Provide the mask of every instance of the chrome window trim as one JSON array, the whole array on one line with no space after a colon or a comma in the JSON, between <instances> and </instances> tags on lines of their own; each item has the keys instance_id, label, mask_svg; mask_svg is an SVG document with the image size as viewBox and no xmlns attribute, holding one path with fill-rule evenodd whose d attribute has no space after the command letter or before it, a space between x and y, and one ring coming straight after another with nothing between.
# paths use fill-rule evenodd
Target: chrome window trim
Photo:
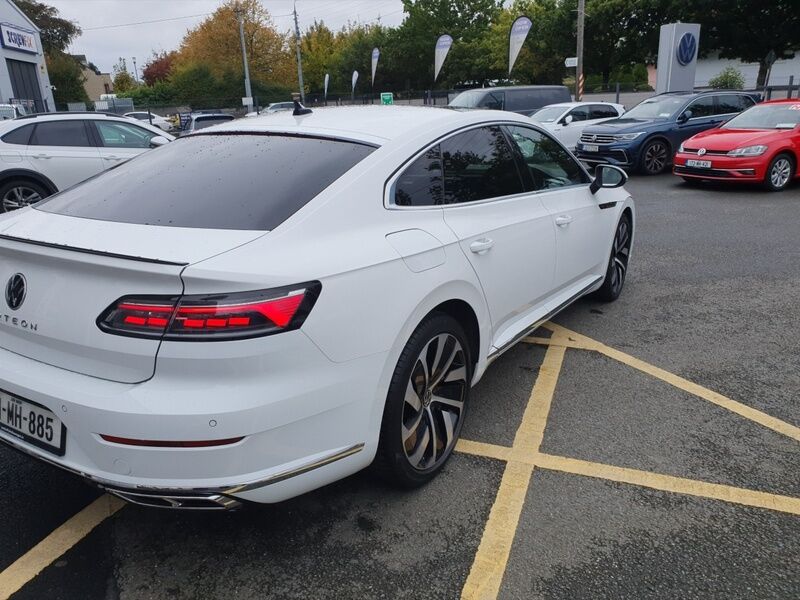
<instances>
[{"instance_id":1,"label":"chrome window trim","mask_svg":"<svg viewBox=\"0 0 800 600\"><path fill-rule=\"evenodd\" d=\"M452 131L427 144L424 148L414 154L393 171L384 184L384 208L388 210L404 211L409 210L439 210L482 205L487 203L504 201L551 192L590 186L592 178L586 168L577 157L556 138L534 124L523 123L516 121L488 121L469 125ZM517 126L530 129L548 137L560 145L590 180L586 183L574 184L557 188L528 191L510 195L492 197L474 201L461 203L423 206L404 206L396 205L394 201L394 192L396 182L409 166L430 149L443 141L470 130L493 126Z\"/></svg>"}]
</instances>

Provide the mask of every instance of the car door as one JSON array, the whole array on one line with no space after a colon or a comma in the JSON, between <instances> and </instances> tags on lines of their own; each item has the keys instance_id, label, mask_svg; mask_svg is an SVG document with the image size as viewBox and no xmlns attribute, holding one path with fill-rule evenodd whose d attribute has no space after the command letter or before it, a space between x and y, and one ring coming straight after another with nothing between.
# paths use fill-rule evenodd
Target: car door
<instances>
[{"instance_id":1,"label":"car door","mask_svg":"<svg viewBox=\"0 0 800 600\"><path fill-rule=\"evenodd\" d=\"M613 230L614 211L602 209L589 189L590 179L586 172L568 152L547 134L526 126L508 125L507 129L518 150L526 168L530 183L549 215L556 242L556 263L553 282L553 295L561 294L568 298L581 292L600 278L605 270L610 241L607 233Z\"/></svg>"},{"instance_id":2,"label":"car door","mask_svg":"<svg viewBox=\"0 0 800 600\"><path fill-rule=\"evenodd\" d=\"M151 148L151 139L159 135L133 123L128 123L110 120L92 120L90 123L94 130L98 141L100 155L102 159L104 170L113 167Z\"/></svg>"},{"instance_id":3,"label":"car door","mask_svg":"<svg viewBox=\"0 0 800 600\"><path fill-rule=\"evenodd\" d=\"M94 175L103 170L102 159L90 136L87 121L80 119L49 120L36 123L26 150L26 158L33 168L52 181L59 191L65 189Z\"/></svg>"},{"instance_id":4,"label":"car door","mask_svg":"<svg viewBox=\"0 0 800 600\"><path fill-rule=\"evenodd\" d=\"M444 220L455 234L464 254L472 266L483 288L493 326L493 345L502 347L531 324L537 309L550 296L555 262L555 237L550 217L537 194L526 191L510 142L499 126L482 126L459 133L439 142L443 171L442 197Z\"/></svg>"},{"instance_id":5,"label":"car door","mask_svg":"<svg viewBox=\"0 0 800 600\"><path fill-rule=\"evenodd\" d=\"M684 109L683 114L691 111L689 118L685 122L677 124L677 137L673 142L673 151L677 150L679 144L695 134L713 127L721 119L717 116L714 96L710 95L698 98L693 101Z\"/></svg>"},{"instance_id":6,"label":"car door","mask_svg":"<svg viewBox=\"0 0 800 600\"><path fill-rule=\"evenodd\" d=\"M570 149L575 148L582 132L591 123L589 120L589 105L581 105L573 108L563 117L559 120L559 124L554 129L559 140Z\"/></svg>"}]
</instances>

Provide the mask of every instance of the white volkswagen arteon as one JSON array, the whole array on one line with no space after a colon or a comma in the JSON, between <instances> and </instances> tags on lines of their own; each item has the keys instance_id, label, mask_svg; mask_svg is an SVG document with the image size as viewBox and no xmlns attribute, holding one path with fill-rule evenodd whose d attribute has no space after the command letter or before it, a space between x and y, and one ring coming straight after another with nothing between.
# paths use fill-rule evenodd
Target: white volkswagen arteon
<instances>
[{"instance_id":1,"label":"white volkswagen arteon","mask_svg":"<svg viewBox=\"0 0 800 600\"><path fill-rule=\"evenodd\" d=\"M16 449L77 474L127 500L153 506L208 509L237 507L241 501L280 502L370 466L401 485L416 486L432 478L450 456L464 421L470 390L492 361L542 321L590 291L609 301L621 294L634 232L634 206L619 168L600 166L594 180L563 146L522 116L494 111L456 111L418 107L365 107L328 109L236 121L187 136L25 209L0 216L0 386L0 439Z\"/></svg>"}]
</instances>

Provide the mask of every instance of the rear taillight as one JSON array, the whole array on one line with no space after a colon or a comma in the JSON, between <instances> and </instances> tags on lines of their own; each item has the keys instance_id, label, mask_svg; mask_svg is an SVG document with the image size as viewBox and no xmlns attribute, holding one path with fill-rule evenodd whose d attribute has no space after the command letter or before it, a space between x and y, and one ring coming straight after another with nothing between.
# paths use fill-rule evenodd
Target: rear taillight
<instances>
[{"instance_id":1,"label":"rear taillight","mask_svg":"<svg viewBox=\"0 0 800 600\"><path fill-rule=\"evenodd\" d=\"M319 295L321 285L318 281L304 284L258 291L205 295L189 295L180 297L160 296L127 296L119 299L103 312L97 322L99 328L108 333L131 336L156 338L168 340L221 340L240 339L268 335L298 329L304 322Z\"/></svg>"}]
</instances>

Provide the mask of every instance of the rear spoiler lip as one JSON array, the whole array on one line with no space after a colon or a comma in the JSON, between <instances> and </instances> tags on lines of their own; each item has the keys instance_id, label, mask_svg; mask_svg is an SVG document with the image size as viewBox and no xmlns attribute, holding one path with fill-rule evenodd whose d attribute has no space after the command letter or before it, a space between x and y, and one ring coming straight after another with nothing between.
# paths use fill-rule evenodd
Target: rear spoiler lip
<instances>
[{"instance_id":1,"label":"rear spoiler lip","mask_svg":"<svg viewBox=\"0 0 800 600\"><path fill-rule=\"evenodd\" d=\"M128 255L93 249L83 248L61 244L23 238L0 234L0 240L4 240L70 251L114 258L154 264L185 267L190 263L187 262L178 262L159 259L135 256Z\"/></svg>"}]
</instances>

